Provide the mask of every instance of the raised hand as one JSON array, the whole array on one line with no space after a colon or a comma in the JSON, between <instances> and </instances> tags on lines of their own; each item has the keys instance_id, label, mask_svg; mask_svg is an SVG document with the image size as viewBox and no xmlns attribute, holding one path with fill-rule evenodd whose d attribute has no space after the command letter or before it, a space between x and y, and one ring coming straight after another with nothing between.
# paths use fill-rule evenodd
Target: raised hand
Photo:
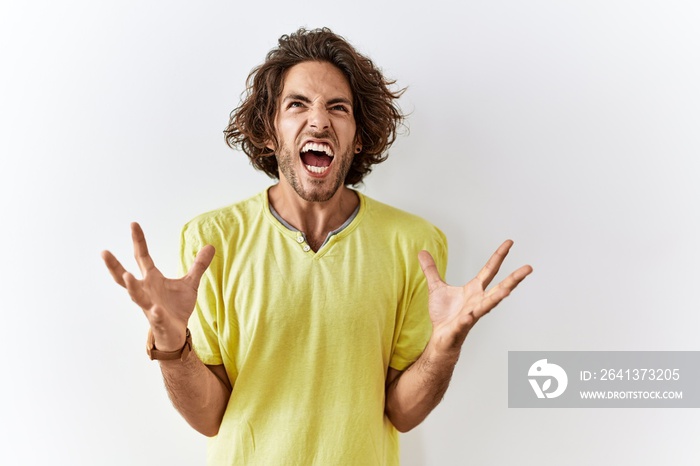
<instances>
[{"instance_id":1,"label":"raised hand","mask_svg":"<svg viewBox=\"0 0 700 466\"><path fill-rule=\"evenodd\" d=\"M139 280L126 270L118 260L108 251L102 251L102 257L115 282L126 289L134 302L140 306L149 322L155 339L156 347L162 351L176 351L184 345L187 322L194 309L199 282L203 274L210 264L215 252L213 246L206 246L200 250L187 274L179 279L167 279L155 266L149 254L144 234L138 223L132 223L131 228L135 259L140 269L143 278Z\"/></svg>"},{"instance_id":2,"label":"raised hand","mask_svg":"<svg viewBox=\"0 0 700 466\"><path fill-rule=\"evenodd\" d=\"M447 353L458 353L469 331L481 317L489 312L502 300L528 275L532 272L532 267L526 265L517 269L497 285L487 291L486 289L498 272L513 243L511 240L507 240L498 248L475 278L462 287L450 286L442 280L432 257L427 251L420 251L419 262L428 282L429 296L429 310L433 328L432 342L437 350Z\"/></svg>"}]
</instances>

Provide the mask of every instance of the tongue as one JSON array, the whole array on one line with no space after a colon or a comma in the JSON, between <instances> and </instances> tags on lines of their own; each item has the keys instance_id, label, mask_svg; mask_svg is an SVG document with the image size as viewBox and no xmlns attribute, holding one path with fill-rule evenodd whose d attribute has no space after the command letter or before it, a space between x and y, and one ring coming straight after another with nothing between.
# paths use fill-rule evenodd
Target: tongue
<instances>
[{"instance_id":1,"label":"tongue","mask_svg":"<svg viewBox=\"0 0 700 466\"><path fill-rule=\"evenodd\" d=\"M326 167L330 165L332 160L331 157L321 153L310 151L301 154L302 162L306 165L314 166L319 167Z\"/></svg>"}]
</instances>

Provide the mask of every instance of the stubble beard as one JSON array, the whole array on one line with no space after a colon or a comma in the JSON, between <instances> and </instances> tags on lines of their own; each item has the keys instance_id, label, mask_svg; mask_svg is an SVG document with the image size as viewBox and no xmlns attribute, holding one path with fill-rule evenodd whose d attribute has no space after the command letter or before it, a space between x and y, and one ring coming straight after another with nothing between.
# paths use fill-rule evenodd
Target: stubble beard
<instances>
[{"instance_id":1,"label":"stubble beard","mask_svg":"<svg viewBox=\"0 0 700 466\"><path fill-rule=\"evenodd\" d=\"M335 178L331 180L325 178L321 179L317 179L309 177L307 183L312 185L312 189L305 189L296 173L294 169L295 164L299 163L299 154L291 149L286 144L282 143L281 149L275 156L277 159L279 172L293 188L297 195L307 202L325 202L331 199L342 186L344 186L345 178L351 166L353 159L353 151L351 146L347 147L341 154L336 154L332 163L333 164L341 163L336 171ZM327 183L328 185L324 190L324 187Z\"/></svg>"}]
</instances>

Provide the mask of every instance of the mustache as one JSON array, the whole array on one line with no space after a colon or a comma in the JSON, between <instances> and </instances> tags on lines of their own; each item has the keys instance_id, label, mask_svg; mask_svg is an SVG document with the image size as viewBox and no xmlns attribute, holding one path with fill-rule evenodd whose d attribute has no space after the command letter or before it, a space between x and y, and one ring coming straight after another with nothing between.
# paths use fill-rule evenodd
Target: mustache
<instances>
[{"instance_id":1,"label":"mustache","mask_svg":"<svg viewBox=\"0 0 700 466\"><path fill-rule=\"evenodd\" d=\"M306 132L300 135L298 139L301 141L307 138L320 139L325 139L331 141L337 147L338 143L336 137L331 131L325 130L326 131L314 132Z\"/></svg>"}]
</instances>

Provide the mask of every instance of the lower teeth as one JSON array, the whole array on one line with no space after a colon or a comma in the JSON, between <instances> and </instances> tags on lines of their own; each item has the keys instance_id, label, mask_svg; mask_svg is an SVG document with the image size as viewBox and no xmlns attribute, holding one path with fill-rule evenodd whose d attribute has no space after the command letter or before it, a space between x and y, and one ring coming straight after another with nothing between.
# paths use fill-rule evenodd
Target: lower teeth
<instances>
[{"instance_id":1,"label":"lower teeth","mask_svg":"<svg viewBox=\"0 0 700 466\"><path fill-rule=\"evenodd\" d=\"M320 167L308 165L305 165L305 166L310 172L318 174L322 173L329 167Z\"/></svg>"}]
</instances>

